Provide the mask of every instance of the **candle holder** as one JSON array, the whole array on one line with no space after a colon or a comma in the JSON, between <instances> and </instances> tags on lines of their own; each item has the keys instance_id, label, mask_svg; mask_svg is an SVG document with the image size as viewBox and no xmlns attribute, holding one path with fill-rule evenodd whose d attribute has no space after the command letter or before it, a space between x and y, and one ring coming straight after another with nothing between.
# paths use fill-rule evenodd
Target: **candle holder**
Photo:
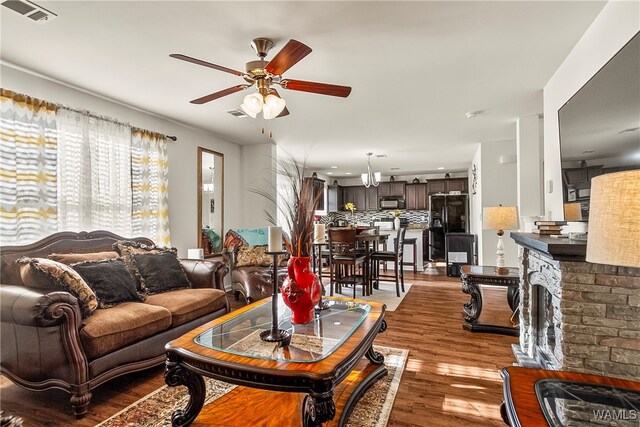
<instances>
[{"instance_id":1,"label":"candle holder","mask_svg":"<svg viewBox=\"0 0 640 427\"><path fill-rule=\"evenodd\" d=\"M279 291L278 280L278 256L286 254L286 251L279 251L273 252L267 251L266 254L273 256L273 276L272 284L273 282L272 303L272 324L270 329L265 330L260 333L260 337L263 341L270 342L277 342L279 347L287 347L291 341L291 335L288 331L278 328L278 295Z\"/></svg>"}]
</instances>

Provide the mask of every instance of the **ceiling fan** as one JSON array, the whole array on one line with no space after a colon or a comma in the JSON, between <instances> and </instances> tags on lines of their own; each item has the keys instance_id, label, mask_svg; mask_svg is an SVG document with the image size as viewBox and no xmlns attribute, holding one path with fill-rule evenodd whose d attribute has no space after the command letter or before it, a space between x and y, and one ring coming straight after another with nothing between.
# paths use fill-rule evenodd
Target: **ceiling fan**
<instances>
[{"instance_id":1,"label":"ceiling fan","mask_svg":"<svg viewBox=\"0 0 640 427\"><path fill-rule=\"evenodd\" d=\"M261 110L265 119L270 119L285 116L289 114L286 103L273 86L277 85L285 89L347 98L351 91L352 87L281 78L284 73L310 53L312 49L299 41L291 39L269 62L264 59L274 44L272 40L265 38L257 38L252 41L251 46L255 51L260 59L246 63L244 72L239 71L181 54L171 54L170 57L229 73L243 78L247 83L234 86L190 101L194 104L203 104L254 86L258 91L244 97L241 107L248 115L255 118Z\"/></svg>"}]
</instances>

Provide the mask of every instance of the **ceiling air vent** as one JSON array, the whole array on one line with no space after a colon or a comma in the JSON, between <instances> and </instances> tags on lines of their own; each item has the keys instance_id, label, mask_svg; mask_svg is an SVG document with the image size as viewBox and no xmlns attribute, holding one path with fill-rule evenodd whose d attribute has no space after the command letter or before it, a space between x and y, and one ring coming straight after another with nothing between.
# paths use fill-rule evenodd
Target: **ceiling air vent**
<instances>
[{"instance_id":1,"label":"ceiling air vent","mask_svg":"<svg viewBox=\"0 0 640 427\"><path fill-rule=\"evenodd\" d=\"M244 118L249 117L246 113L241 110L237 109L233 109L235 110L230 110L226 112L233 116L239 118Z\"/></svg>"},{"instance_id":2,"label":"ceiling air vent","mask_svg":"<svg viewBox=\"0 0 640 427\"><path fill-rule=\"evenodd\" d=\"M36 22L44 22L52 19L56 17L56 14L28 0L6 0L2 2L2 6L6 7Z\"/></svg>"}]
</instances>

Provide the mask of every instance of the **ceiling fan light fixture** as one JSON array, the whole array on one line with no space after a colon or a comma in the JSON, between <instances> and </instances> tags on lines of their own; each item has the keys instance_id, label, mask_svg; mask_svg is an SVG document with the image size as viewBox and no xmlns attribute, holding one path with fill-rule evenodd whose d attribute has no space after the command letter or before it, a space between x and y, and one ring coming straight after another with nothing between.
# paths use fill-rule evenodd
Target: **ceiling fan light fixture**
<instances>
[{"instance_id":1,"label":"ceiling fan light fixture","mask_svg":"<svg viewBox=\"0 0 640 427\"><path fill-rule=\"evenodd\" d=\"M264 119L269 120L275 118L283 111L286 106L286 101L283 99L273 94L270 94L265 97L264 101L263 112Z\"/></svg>"},{"instance_id":2,"label":"ceiling fan light fixture","mask_svg":"<svg viewBox=\"0 0 640 427\"><path fill-rule=\"evenodd\" d=\"M245 112L255 118L258 113L263 110L263 98L261 94L257 93L253 93L244 97L243 103L241 107Z\"/></svg>"}]
</instances>

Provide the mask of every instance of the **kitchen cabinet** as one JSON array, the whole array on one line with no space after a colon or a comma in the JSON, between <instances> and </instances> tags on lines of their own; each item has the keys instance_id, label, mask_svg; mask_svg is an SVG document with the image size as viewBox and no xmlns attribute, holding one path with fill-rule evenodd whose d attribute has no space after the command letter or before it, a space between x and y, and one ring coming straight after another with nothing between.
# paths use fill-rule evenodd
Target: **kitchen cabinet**
<instances>
[{"instance_id":1,"label":"kitchen cabinet","mask_svg":"<svg viewBox=\"0 0 640 427\"><path fill-rule=\"evenodd\" d=\"M378 187L371 186L368 188L365 187L365 209L369 211L378 211Z\"/></svg>"},{"instance_id":2,"label":"kitchen cabinet","mask_svg":"<svg viewBox=\"0 0 640 427\"><path fill-rule=\"evenodd\" d=\"M321 211L325 209L324 193L325 189L325 181L317 178L309 177L304 179L307 181L310 181L313 187L313 192L314 198L318 197L318 201L317 210Z\"/></svg>"},{"instance_id":3,"label":"kitchen cabinet","mask_svg":"<svg viewBox=\"0 0 640 427\"><path fill-rule=\"evenodd\" d=\"M439 193L445 193L445 180L443 179L434 179L432 180L428 180L427 183L427 189L428 195Z\"/></svg>"},{"instance_id":4,"label":"kitchen cabinet","mask_svg":"<svg viewBox=\"0 0 640 427\"><path fill-rule=\"evenodd\" d=\"M327 188L327 212L336 212L344 210L343 191L343 187L338 185L328 185Z\"/></svg>"},{"instance_id":5,"label":"kitchen cabinet","mask_svg":"<svg viewBox=\"0 0 640 427\"><path fill-rule=\"evenodd\" d=\"M338 210L345 211L344 204L351 202L355 204L357 211L374 211L378 209L378 188L372 186L367 188L362 185L357 186L346 186L342 187L342 203Z\"/></svg>"},{"instance_id":6,"label":"kitchen cabinet","mask_svg":"<svg viewBox=\"0 0 640 427\"><path fill-rule=\"evenodd\" d=\"M468 178L451 178L445 180L445 189L447 193L454 191L459 191L464 194L467 193L468 182Z\"/></svg>"},{"instance_id":7,"label":"kitchen cabinet","mask_svg":"<svg viewBox=\"0 0 640 427\"><path fill-rule=\"evenodd\" d=\"M428 184L424 183L418 184L406 184L406 210L427 210L428 206L428 199L427 194L428 188Z\"/></svg>"},{"instance_id":8,"label":"kitchen cabinet","mask_svg":"<svg viewBox=\"0 0 640 427\"><path fill-rule=\"evenodd\" d=\"M463 194L468 193L468 178L464 177L464 178L435 179L428 180L427 185L427 195L435 194L440 193L448 193L454 191L458 191Z\"/></svg>"},{"instance_id":9,"label":"kitchen cabinet","mask_svg":"<svg viewBox=\"0 0 640 427\"><path fill-rule=\"evenodd\" d=\"M391 181L389 182L381 182L378 187L378 196L383 197L392 196L405 197L405 191L406 181Z\"/></svg>"}]
</instances>

